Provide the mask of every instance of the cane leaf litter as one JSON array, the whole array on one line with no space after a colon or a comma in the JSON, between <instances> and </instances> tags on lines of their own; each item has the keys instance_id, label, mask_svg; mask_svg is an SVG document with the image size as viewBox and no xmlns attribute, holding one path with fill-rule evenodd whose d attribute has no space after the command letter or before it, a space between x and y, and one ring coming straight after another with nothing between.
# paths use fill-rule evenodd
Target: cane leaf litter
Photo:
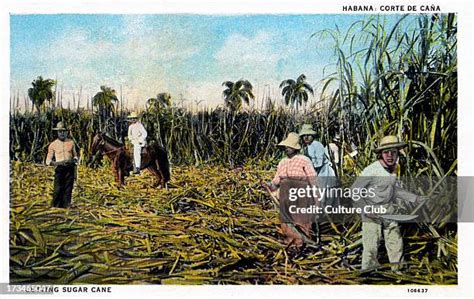
<instances>
[{"instance_id":1,"label":"cane leaf litter","mask_svg":"<svg viewBox=\"0 0 474 299\"><path fill-rule=\"evenodd\" d=\"M457 236L434 237L429 231L420 229L405 239L405 256L408 270L402 274L393 273L388 265L383 265L375 274L360 273L361 239L359 223L355 222L348 227L322 225L322 245L320 249L308 249L301 255L285 248L279 235L279 216L269 197L258 185L258 178L271 178L272 172L248 167L236 170L229 170L219 167L178 167L173 170L174 178L167 190L150 188L149 181L153 179L149 174L127 178L127 187L119 191L113 182L110 168L91 169L79 167L79 177L74 190L73 206L67 210L50 208L51 181L53 169L20 162L12 164L12 175L17 178L12 183L10 265L11 263L11 283L98 284L364 284L409 283L424 284L452 284L457 282Z\"/></svg>"}]
</instances>

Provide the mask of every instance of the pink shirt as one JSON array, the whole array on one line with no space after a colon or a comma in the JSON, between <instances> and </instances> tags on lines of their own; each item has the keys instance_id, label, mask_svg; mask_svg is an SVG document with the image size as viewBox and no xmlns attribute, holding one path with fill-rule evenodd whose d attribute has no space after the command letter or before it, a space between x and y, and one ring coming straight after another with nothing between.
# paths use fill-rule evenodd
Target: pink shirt
<instances>
[{"instance_id":1,"label":"pink shirt","mask_svg":"<svg viewBox=\"0 0 474 299\"><path fill-rule=\"evenodd\" d=\"M315 170L310 159L303 155L298 154L291 158L285 158L280 161L277 168L277 171L273 180L272 179L272 183L277 186L280 184L282 178L288 177L293 178L315 178L317 175Z\"/></svg>"}]
</instances>

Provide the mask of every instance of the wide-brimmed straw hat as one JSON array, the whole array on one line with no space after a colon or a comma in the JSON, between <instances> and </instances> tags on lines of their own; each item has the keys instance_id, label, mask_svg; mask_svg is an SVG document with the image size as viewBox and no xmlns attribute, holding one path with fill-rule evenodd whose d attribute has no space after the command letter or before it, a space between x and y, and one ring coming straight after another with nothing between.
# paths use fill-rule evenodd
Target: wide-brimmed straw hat
<instances>
[{"instance_id":1,"label":"wide-brimmed straw hat","mask_svg":"<svg viewBox=\"0 0 474 299\"><path fill-rule=\"evenodd\" d=\"M301 149L301 145L299 143L299 135L293 132L288 134L287 138L282 141L278 144L278 146L289 147L294 149L299 150Z\"/></svg>"},{"instance_id":2,"label":"wide-brimmed straw hat","mask_svg":"<svg viewBox=\"0 0 474 299\"><path fill-rule=\"evenodd\" d=\"M299 133L299 135L300 137L306 135L316 135L317 133L317 132L313 130L313 128L311 124L303 124L303 125Z\"/></svg>"},{"instance_id":3,"label":"wide-brimmed straw hat","mask_svg":"<svg viewBox=\"0 0 474 299\"><path fill-rule=\"evenodd\" d=\"M404 142L400 142L399 138L396 136L390 135L384 137L380 139L378 146L374 151L377 153L383 150L388 149L400 149L408 145Z\"/></svg>"},{"instance_id":4,"label":"wide-brimmed straw hat","mask_svg":"<svg viewBox=\"0 0 474 299\"><path fill-rule=\"evenodd\" d=\"M133 112L126 118L131 119L138 119L138 114L135 112Z\"/></svg>"},{"instance_id":5,"label":"wide-brimmed straw hat","mask_svg":"<svg viewBox=\"0 0 474 299\"><path fill-rule=\"evenodd\" d=\"M69 130L67 129L62 121L61 121L57 123L56 127L51 130L55 131L65 131Z\"/></svg>"}]
</instances>

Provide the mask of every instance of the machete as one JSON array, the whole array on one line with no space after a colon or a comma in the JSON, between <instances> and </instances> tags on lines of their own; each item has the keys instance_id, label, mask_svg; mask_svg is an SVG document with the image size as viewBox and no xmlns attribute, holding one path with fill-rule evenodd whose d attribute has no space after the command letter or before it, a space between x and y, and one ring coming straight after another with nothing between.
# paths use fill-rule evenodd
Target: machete
<instances>
[{"instance_id":1,"label":"machete","mask_svg":"<svg viewBox=\"0 0 474 299\"><path fill-rule=\"evenodd\" d=\"M388 220L392 220L397 222L401 222L410 221L415 219L419 216L417 215L399 215L393 214L395 215L389 214L387 215L379 215L379 217Z\"/></svg>"}]
</instances>

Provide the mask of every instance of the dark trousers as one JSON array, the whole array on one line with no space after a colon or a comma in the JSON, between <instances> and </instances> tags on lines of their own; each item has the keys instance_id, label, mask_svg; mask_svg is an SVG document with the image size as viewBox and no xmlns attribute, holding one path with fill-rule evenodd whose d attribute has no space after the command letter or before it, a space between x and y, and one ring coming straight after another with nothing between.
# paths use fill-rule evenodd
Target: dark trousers
<instances>
[{"instance_id":1,"label":"dark trousers","mask_svg":"<svg viewBox=\"0 0 474 299\"><path fill-rule=\"evenodd\" d=\"M66 208L70 205L75 175L75 165L61 165L56 167L55 171L54 186L53 200L52 205L53 207Z\"/></svg>"}]
</instances>

